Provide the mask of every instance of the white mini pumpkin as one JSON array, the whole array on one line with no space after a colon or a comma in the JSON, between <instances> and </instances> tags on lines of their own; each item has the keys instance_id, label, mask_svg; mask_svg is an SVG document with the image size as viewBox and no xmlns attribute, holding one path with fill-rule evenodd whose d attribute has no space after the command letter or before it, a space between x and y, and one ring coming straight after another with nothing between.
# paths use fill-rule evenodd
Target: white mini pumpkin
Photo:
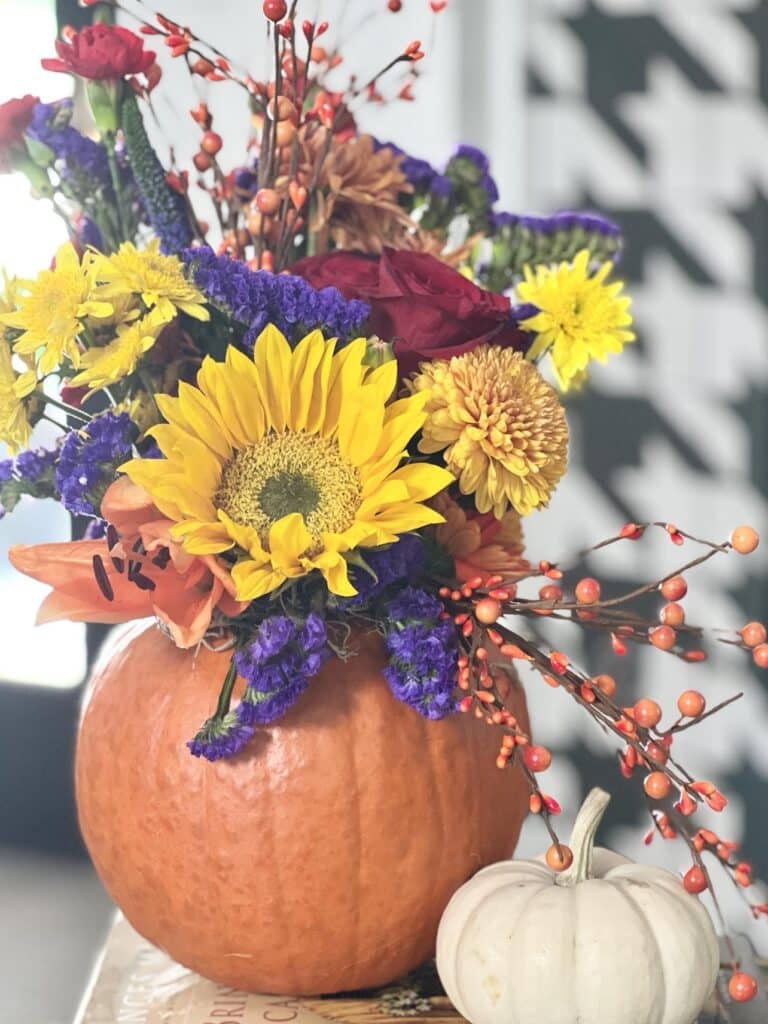
<instances>
[{"instance_id":1,"label":"white mini pumpkin","mask_svg":"<svg viewBox=\"0 0 768 1024\"><path fill-rule=\"evenodd\" d=\"M458 1011L473 1024L692 1024L714 987L719 967L718 943L709 915L697 898L688 894L675 876L659 868L640 865L605 849L593 849L594 837L610 797L597 788L589 794L575 822L571 842L574 859L568 870L556 874L542 860L501 862L483 869L455 893L442 916L437 939L437 967L444 989Z\"/></svg>"}]
</instances>

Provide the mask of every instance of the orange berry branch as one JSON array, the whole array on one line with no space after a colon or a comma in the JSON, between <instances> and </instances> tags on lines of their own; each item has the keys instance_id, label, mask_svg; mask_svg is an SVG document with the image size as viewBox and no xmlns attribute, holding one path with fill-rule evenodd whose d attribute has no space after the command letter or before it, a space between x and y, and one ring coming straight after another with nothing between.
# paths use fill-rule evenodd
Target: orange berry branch
<instances>
[{"instance_id":1,"label":"orange berry branch","mask_svg":"<svg viewBox=\"0 0 768 1024\"><path fill-rule=\"evenodd\" d=\"M686 624L682 601L689 587L683 574L722 553L751 554L759 544L757 533L749 526L736 527L726 543L698 539L670 524L659 522L626 525L618 534L590 548L583 555L623 540L638 541L650 527L662 528L676 546L689 540L707 550L663 577L614 597L602 598L599 581L587 576L577 581L569 598L563 588L564 570L546 561L509 577L474 578L457 588L443 584L438 591L462 638L457 677L461 710L503 730L496 763L500 769L519 764L530 787L529 810L541 816L552 841L546 861L554 871L567 869L572 853L559 840L551 819L561 811L556 800L541 790L537 777L553 762L549 749L534 744L509 711L505 701L515 678L513 663L528 663L549 686L566 691L602 728L619 740L618 763L620 772L627 780L640 770L653 824L644 841L650 842L656 832L665 839L683 838L694 861L682 880L686 890L695 895L708 890L726 932L715 891L703 854L711 854L742 894L753 884L751 864L737 856L737 844L695 824L691 817L701 805L721 813L728 800L711 781L694 778L671 752L676 735L723 711L743 695L738 693L708 709L704 694L690 689L678 695L675 722L663 729L661 705L647 697L628 707L616 701L616 681L607 674L589 676L572 663L569 656L513 629L511 616L526 617L532 624L542 617L569 621L609 633L615 654L626 655L628 643L648 644L696 665L707 658L703 648L686 646L684 641L694 637L698 645L707 634L702 627ZM768 667L766 628L759 622L750 622L742 629L717 640L750 651L757 666ZM632 609L636 600L657 591L667 601L660 612L660 625ZM741 971L731 946L732 974L730 987L732 998L746 999L750 978ZM520 583L542 577L550 581L541 587L537 601L517 595ZM768 915L768 903L748 903L753 916Z\"/></svg>"}]
</instances>

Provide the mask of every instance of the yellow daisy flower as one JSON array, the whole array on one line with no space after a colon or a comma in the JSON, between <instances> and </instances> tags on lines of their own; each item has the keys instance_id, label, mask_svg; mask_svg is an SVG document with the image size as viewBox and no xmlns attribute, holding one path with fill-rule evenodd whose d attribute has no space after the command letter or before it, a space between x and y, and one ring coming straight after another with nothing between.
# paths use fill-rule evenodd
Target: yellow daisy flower
<instances>
[{"instance_id":1,"label":"yellow daisy flower","mask_svg":"<svg viewBox=\"0 0 768 1024\"><path fill-rule=\"evenodd\" d=\"M232 572L239 600L251 600L273 591L286 581L318 570L334 594L353 595L345 553L359 547L372 547L394 542L401 533L442 521L442 516L422 503L452 482L451 474L439 467L417 463L400 467L410 440L425 420L425 395L413 396L388 404L397 381L397 365L393 360L373 370L365 366L366 342L362 337L334 354L335 340L326 341L318 330L305 337L293 351L279 331L270 324L258 338L252 359L230 346L223 364L206 357L197 376L197 388L181 382L177 398L158 394L157 402L168 423L151 428L165 459L130 461L121 469L149 493L162 513L175 521L171 533L191 555L217 554L237 547L239 557Z\"/></svg>"},{"instance_id":2,"label":"yellow daisy flower","mask_svg":"<svg viewBox=\"0 0 768 1024\"><path fill-rule=\"evenodd\" d=\"M83 318L109 316L112 312L111 303L94 299L94 284L87 267L82 265L74 247L68 241L57 250L54 267L40 273L34 281L18 282L25 293L18 299L19 305L15 311L0 314L0 323L24 331L14 344L14 351L22 355L30 355L41 349L38 364L39 376L45 376L54 371L66 357L76 368L79 364L81 352L77 339L83 328Z\"/></svg>"},{"instance_id":3,"label":"yellow daisy flower","mask_svg":"<svg viewBox=\"0 0 768 1024\"><path fill-rule=\"evenodd\" d=\"M591 359L605 360L608 354L620 352L625 344L636 339L631 329L632 317L629 312L630 298L622 295L623 281L606 282L614 264L604 262L593 275L589 273L589 251L585 249L579 252L571 263L564 262L555 267L539 266L533 271L527 265L524 270L525 280L517 285L516 293L520 301L535 305L540 312L520 323L523 328L537 333L537 337L526 356L533 361L548 351L560 387L565 390L578 381Z\"/></svg>"},{"instance_id":4,"label":"yellow daisy flower","mask_svg":"<svg viewBox=\"0 0 768 1024\"><path fill-rule=\"evenodd\" d=\"M37 382L34 370L28 370L20 374L14 369L10 347L0 338L0 441L5 443L11 454L28 446L32 428L30 421L28 396L35 390Z\"/></svg>"},{"instance_id":5,"label":"yellow daisy flower","mask_svg":"<svg viewBox=\"0 0 768 1024\"><path fill-rule=\"evenodd\" d=\"M484 345L448 361L425 362L411 385L416 392L427 395L427 418L418 448L425 453L444 451L444 459L464 495L472 494L480 513L492 512L500 520L511 505L521 516L546 503L566 468L568 433L564 411L552 386L547 383L533 364L524 360L521 354L500 346Z\"/></svg>"},{"instance_id":6,"label":"yellow daisy flower","mask_svg":"<svg viewBox=\"0 0 768 1024\"><path fill-rule=\"evenodd\" d=\"M152 347L168 321L156 307L144 317L119 329L116 338L103 347L94 347L81 356L81 366L85 368L69 382L73 387L89 386L92 391L112 384L133 373L142 357Z\"/></svg>"},{"instance_id":7,"label":"yellow daisy flower","mask_svg":"<svg viewBox=\"0 0 768 1024\"><path fill-rule=\"evenodd\" d=\"M153 238L142 251L129 242L122 243L117 253L110 256L96 256L95 275L103 285L102 293L108 298L118 300L128 295L139 295L148 308L155 309L168 321L174 318L178 310L201 321L207 321L210 317L203 294L185 279L183 265L177 257L162 254L159 249L159 239Z\"/></svg>"}]
</instances>

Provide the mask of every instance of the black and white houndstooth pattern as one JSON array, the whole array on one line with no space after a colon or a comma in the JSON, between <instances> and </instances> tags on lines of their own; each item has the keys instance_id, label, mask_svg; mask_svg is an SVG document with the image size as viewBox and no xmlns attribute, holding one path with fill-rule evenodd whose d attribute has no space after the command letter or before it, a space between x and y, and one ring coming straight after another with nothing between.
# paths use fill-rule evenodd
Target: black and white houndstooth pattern
<instances>
[{"instance_id":1,"label":"black and white houndstooth pattern","mask_svg":"<svg viewBox=\"0 0 768 1024\"><path fill-rule=\"evenodd\" d=\"M709 538L725 537L733 525L749 521L765 534L768 463L764 456L768 414L768 3L746 0L528 0L526 150L530 168L528 206L537 211L594 206L622 222L628 245L621 269L633 292L640 341L594 374L591 392L569 404L574 441L571 471L549 510L529 522L529 549L552 557L609 535L626 519L663 518ZM592 671L610 671L622 680L620 694L626 704L645 694L672 708L678 691L692 686L705 692L710 703L742 689L745 697L731 709L679 739L680 752L693 768L720 778L728 792L727 828L743 841L764 875L768 872L768 680L735 651L718 650L706 666L687 666L648 650L618 660L602 640L576 650ZM538 738L561 751L560 768L547 782L572 807L583 791L601 777L626 796L627 785L611 765L612 749L565 697L530 687ZM767 615L764 552L745 562L733 554L697 572L688 602L689 619L736 626ZM647 851L640 842L646 824L638 783L629 784L635 803L615 810L611 839L627 853L678 868L687 862L684 847L657 842ZM628 545L591 565L611 585L664 572L681 551L660 540L656 545ZM735 895L728 908L734 927L746 930L750 920ZM751 929L756 942L768 949L765 923Z\"/></svg>"}]
</instances>

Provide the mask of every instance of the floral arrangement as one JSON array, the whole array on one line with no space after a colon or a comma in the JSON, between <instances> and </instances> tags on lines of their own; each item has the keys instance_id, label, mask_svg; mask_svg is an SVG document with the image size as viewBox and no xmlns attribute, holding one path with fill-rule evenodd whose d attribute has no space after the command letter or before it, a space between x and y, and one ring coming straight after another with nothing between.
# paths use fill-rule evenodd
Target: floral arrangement
<instances>
[{"instance_id":1,"label":"floral arrangement","mask_svg":"<svg viewBox=\"0 0 768 1024\"><path fill-rule=\"evenodd\" d=\"M703 552L629 593L606 596L591 577L568 584L561 565L526 558L520 519L547 504L567 466L568 429L560 393L581 387L592 359L603 360L633 340L630 302L613 270L623 245L618 227L593 212L523 217L496 209L498 194L484 153L460 145L441 170L361 131L357 122L368 103L412 100L423 50L415 40L362 86L354 76L344 86L340 51L320 44L329 25L296 20L297 2L264 0L263 12L274 48L274 77L264 83L240 71L190 30L139 4L139 34L103 21L66 35L45 67L84 80L98 134L75 128L71 100L45 104L29 95L0 105L0 167L27 175L36 194L65 220L70 238L34 280L6 279L0 318L0 436L12 455L0 463L0 503L10 513L23 497L54 499L88 524L84 540L11 549L13 565L52 587L39 618L117 623L153 615L178 647L212 646L232 653L218 701L189 743L191 754L213 760L230 757L293 705L328 657L350 658L354 629L377 630L389 655L385 676L394 697L430 719L469 712L499 730L498 768L521 765L530 788L530 812L541 816L552 838L550 863L568 867L571 855L553 828L559 805L539 784L552 756L523 730L505 704L506 676L527 665L616 737L621 774L643 773L654 833L688 842L693 862L683 882L690 893L712 889L709 861L746 893L752 874L733 843L693 821L699 806L721 811L727 802L714 784L691 776L674 756L675 737L715 712L697 690L680 694L673 723L661 727L662 709L649 698L622 707L613 677L583 670L537 635L541 618L603 631L618 656L640 643L695 664L705 659L701 629L685 621L686 573L712 556L753 551L759 540L751 527L738 527L723 544L699 540L668 522L629 524L597 546L638 542L651 530L664 530L674 545L699 544ZM144 127L161 72L147 40L157 41L198 80L237 82L248 100L253 128L252 152L239 168L220 167L221 141L206 103L190 111L200 130L196 185L211 198L218 222L212 229L195 215L189 171L162 165ZM754 622L723 639L768 667L766 629ZM29 448L34 426L45 418L62 430L53 450ZM757 990L733 959L730 996L746 1000ZM638 611L638 600L659 591L664 601L657 620ZM247 685L235 704L232 693L238 675ZM768 914L768 905L752 901L753 914Z\"/></svg>"}]
</instances>

